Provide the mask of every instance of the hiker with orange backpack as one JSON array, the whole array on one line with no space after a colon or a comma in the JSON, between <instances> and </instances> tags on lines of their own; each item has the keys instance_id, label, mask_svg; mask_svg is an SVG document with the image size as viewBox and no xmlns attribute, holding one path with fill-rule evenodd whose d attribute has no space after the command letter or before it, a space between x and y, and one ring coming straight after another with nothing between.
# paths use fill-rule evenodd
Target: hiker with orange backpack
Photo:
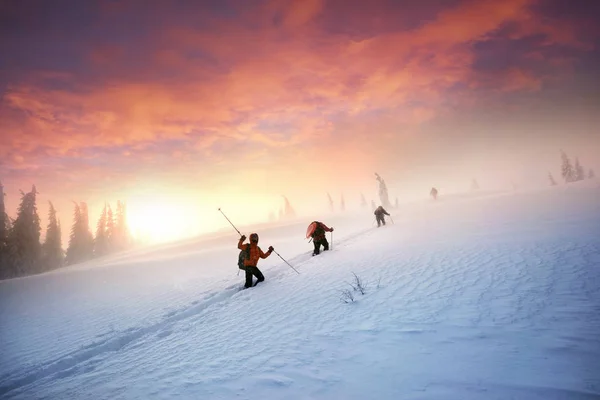
<instances>
[{"instance_id":1,"label":"hiker with orange backpack","mask_svg":"<svg viewBox=\"0 0 600 400\"><path fill-rule=\"evenodd\" d=\"M246 238L245 234L241 236L238 243L238 249L243 251L240 253L239 268L245 270L245 289L254 286L265 280L264 276L261 271L257 267L257 265L259 258L265 259L270 256L274 250L273 246L269 246L268 250L265 254L258 245L259 238L257 233L252 233L249 238L251 243L243 244ZM254 275L257 279L256 284L252 285Z\"/></svg>"},{"instance_id":2,"label":"hiker with orange backpack","mask_svg":"<svg viewBox=\"0 0 600 400\"><path fill-rule=\"evenodd\" d=\"M327 227L324 223L317 221L313 221L309 226L307 232L307 237L311 237L314 245L314 249L313 256L320 254L320 248L322 245L324 251L329 251L329 244L326 238L325 232L334 232L333 226L332 228Z\"/></svg>"}]
</instances>

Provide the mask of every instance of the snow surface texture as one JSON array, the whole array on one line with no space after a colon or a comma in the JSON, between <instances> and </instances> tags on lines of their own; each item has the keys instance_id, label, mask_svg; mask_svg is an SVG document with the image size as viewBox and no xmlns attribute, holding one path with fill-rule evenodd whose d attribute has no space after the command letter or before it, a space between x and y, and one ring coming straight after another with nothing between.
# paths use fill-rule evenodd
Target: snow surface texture
<instances>
[{"instance_id":1,"label":"snow surface texture","mask_svg":"<svg viewBox=\"0 0 600 400\"><path fill-rule=\"evenodd\" d=\"M244 274L237 275L236 233L123 254L43 275L0 282L0 398L29 399L573 399L600 399L600 188L577 185L539 191L450 198L413 203L391 213L395 223L377 229L371 212L322 219L335 229L332 250L311 258L312 246L303 237L309 221L259 232L263 249L271 245L301 273L297 274L275 254L259 264L267 280L254 288L240 291ZM341 293L353 280L352 271L366 282L366 293L353 292L355 302L343 303Z\"/></svg>"}]
</instances>

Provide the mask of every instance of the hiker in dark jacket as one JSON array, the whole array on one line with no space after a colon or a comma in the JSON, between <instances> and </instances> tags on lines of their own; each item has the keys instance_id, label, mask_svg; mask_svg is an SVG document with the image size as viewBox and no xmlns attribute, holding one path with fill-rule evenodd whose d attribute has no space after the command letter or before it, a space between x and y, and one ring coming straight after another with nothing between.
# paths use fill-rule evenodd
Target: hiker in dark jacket
<instances>
[{"instance_id":1,"label":"hiker in dark jacket","mask_svg":"<svg viewBox=\"0 0 600 400\"><path fill-rule=\"evenodd\" d=\"M375 210L374 214L376 217L377 222L377 226L380 227L382 223L384 225L386 224L384 215L390 216L390 214L381 206L380 206Z\"/></svg>"},{"instance_id":2,"label":"hiker in dark jacket","mask_svg":"<svg viewBox=\"0 0 600 400\"><path fill-rule=\"evenodd\" d=\"M329 244L326 238L325 232L333 232L334 229L327 226L321 222L315 221L317 225L314 231L311 236L313 241L314 247L314 251L312 255L316 255L320 254L320 248L322 244L324 252L329 250Z\"/></svg>"},{"instance_id":3,"label":"hiker in dark jacket","mask_svg":"<svg viewBox=\"0 0 600 400\"><path fill-rule=\"evenodd\" d=\"M438 192L438 190L434 187L433 187L430 192L430 196L432 196L434 200L437 200Z\"/></svg>"},{"instance_id":4,"label":"hiker in dark jacket","mask_svg":"<svg viewBox=\"0 0 600 400\"><path fill-rule=\"evenodd\" d=\"M238 249L245 251L246 255L244 262L245 278L245 287L248 288L252 286L253 276L257 278L255 285L265 280L264 276L261 271L257 267L257 265L259 258L265 259L270 256L274 249L271 245L265 254L258 245L259 238L257 233L252 233L250 236L250 244L244 244L246 236L242 235L238 243Z\"/></svg>"}]
</instances>

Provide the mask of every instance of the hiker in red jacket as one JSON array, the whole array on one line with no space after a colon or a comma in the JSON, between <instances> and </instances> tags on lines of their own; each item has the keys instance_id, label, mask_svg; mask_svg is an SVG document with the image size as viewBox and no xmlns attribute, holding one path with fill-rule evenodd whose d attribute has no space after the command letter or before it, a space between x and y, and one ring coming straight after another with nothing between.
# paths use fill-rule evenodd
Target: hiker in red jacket
<instances>
[{"instance_id":1,"label":"hiker in red jacket","mask_svg":"<svg viewBox=\"0 0 600 400\"><path fill-rule=\"evenodd\" d=\"M329 251L329 244L326 238L325 232L333 232L334 229L327 227L324 223L317 221L312 222L317 225L314 230L310 236L313 240L314 248L313 256L320 254L320 248L322 244L324 251Z\"/></svg>"},{"instance_id":2,"label":"hiker in red jacket","mask_svg":"<svg viewBox=\"0 0 600 400\"><path fill-rule=\"evenodd\" d=\"M238 249L244 250L245 256L243 264L244 268L240 268L245 270L245 287L248 288L252 286L253 276L256 276L257 280L254 286L259 283L265 280L264 276L261 271L257 267L257 265L259 258L265 259L270 256L274 249L271 245L265 254L258 245L259 238L257 233L252 233L249 238L250 240L250 244L244 244L246 236L242 235L238 243Z\"/></svg>"}]
</instances>

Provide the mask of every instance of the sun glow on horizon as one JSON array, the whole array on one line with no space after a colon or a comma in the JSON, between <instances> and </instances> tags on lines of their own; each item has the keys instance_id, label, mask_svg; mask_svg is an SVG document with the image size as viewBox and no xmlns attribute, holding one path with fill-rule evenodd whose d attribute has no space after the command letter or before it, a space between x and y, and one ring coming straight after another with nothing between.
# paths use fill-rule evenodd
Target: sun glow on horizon
<instances>
[{"instance_id":1,"label":"sun glow on horizon","mask_svg":"<svg viewBox=\"0 0 600 400\"><path fill-rule=\"evenodd\" d=\"M197 211L192 206L168 201L153 201L151 202L144 202L128 207L127 221L131 233L136 240L144 244L149 244L169 242L174 241L199 234L202 231L200 227L200 217Z\"/></svg>"}]
</instances>

